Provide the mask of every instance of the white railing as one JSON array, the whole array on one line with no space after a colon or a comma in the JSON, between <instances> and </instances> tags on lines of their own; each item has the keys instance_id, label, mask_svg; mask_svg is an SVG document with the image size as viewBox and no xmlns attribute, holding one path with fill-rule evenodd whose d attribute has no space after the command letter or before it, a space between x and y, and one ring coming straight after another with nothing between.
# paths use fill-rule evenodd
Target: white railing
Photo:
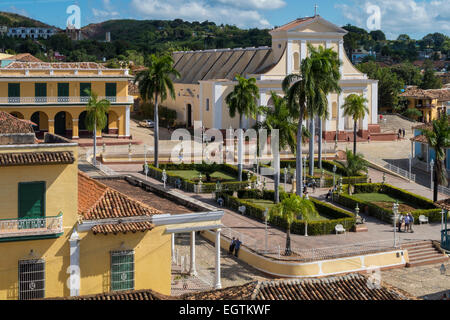
<instances>
[{"instance_id":1,"label":"white railing","mask_svg":"<svg viewBox=\"0 0 450 320\"><path fill-rule=\"evenodd\" d=\"M85 160L91 164L105 174L109 176L114 176L119 174L107 166L96 160L94 165L94 160L93 153L92 149L88 149L85 156Z\"/></svg>"},{"instance_id":2,"label":"white railing","mask_svg":"<svg viewBox=\"0 0 450 320\"><path fill-rule=\"evenodd\" d=\"M449 188L439 185L438 188L438 192L447 196L450 196L450 188Z\"/></svg>"},{"instance_id":3,"label":"white railing","mask_svg":"<svg viewBox=\"0 0 450 320\"><path fill-rule=\"evenodd\" d=\"M400 168L389 163L388 163L384 165L384 168L388 170L398 174L410 180L415 182L416 180L416 175L406 170Z\"/></svg>"},{"instance_id":4,"label":"white railing","mask_svg":"<svg viewBox=\"0 0 450 320\"><path fill-rule=\"evenodd\" d=\"M400 248L400 239L398 236L395 248L393 239L359 243L348 245L343 245L319 248L304 249L295 247L293 242L291 246L292 255L288 257L284 257L285 249L285 239L279 239L278 243L274 244L273 239L270 239L270 245L265 249L265 242L248 235L243 234L228 227L222 227L222 235L230 239L237 238L242 242L242 245L260 254L271 256L275 258L282 259L286 258L292 260L307 262L312 261L331 259L335 259L343 257L358 256L372 253L388 251Z\"/></svg>"},{"instance_id":5,"label":"white railing","mask_svg":"<svg viewBox=\"0 0 450 320\"><path fill-rule=\"evenodd\" d=\"M0 220L0 238L23 236L38 235L42 235L63 233L63 219L62 214L55 217L48 217L28 219L8 219Z\"/></svg>"},{"instance_id":6,"label":"white railing","mask_svg":"<svg viewBox=\"0 0 450 320\"><path fill-rule=\"evenodd\" d=\"M73 96L67 97L0 97L0 104L51 104L55 103L62 104L85 103L89 102L89 97ZM98 97L98 100L106 99L112 103L122 103L131 104L135 102L133 96L119 96L115 97L111 96L106 97L104 96L102 97Z\"/></svg>"}]
</instances>

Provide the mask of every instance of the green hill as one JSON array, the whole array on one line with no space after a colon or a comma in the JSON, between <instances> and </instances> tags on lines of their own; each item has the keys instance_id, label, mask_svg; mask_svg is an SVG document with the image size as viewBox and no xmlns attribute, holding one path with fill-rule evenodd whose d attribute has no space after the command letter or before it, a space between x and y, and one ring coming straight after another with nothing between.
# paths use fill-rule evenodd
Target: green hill
<instances>
[{"instance_id":1,"label":"green hill","mask_svg":"<svg viewBox=\"0 0 450 320\"><path fill-rule=\"evenodd\" d=\"M39 21L23 16L18 14L0 11L0 25L4 26L13 27L44 27L42 28L51 27L49 25Z\"/></svg>"}]
</instances>

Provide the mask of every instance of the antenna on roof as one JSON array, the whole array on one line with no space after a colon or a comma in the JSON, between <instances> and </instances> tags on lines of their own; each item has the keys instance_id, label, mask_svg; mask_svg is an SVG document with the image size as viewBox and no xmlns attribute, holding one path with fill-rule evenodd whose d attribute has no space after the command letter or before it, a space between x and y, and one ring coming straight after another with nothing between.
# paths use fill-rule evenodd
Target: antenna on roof
<instances>
[{"instance_id":1,"label":"antenna on roof","mask_svg":"<svg viewBox=\"0 0 450 320\"><path fill-rule=\"evenodd\" d=\"M318 6L319 5L315 4L314 9L314 17L317 16L317 12Z\"/></svg>"}]
</instances>

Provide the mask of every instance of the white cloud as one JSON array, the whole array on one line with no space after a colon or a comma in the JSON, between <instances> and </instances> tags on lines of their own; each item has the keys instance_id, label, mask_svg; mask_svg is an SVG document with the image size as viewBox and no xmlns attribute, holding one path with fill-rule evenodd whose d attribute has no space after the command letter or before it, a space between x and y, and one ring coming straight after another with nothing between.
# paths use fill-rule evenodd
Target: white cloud
<instances>
[{"instance_id":1,"label":"white cloud","mask_svg":"<svg viewBox=\"0 0 450 320\"><path fill-rule=\"evenodd\" d=\"M103 4L103 10L101 9L92 8L92 12L95 17L100 18L116 17L120 15L119 12L115 11L114 7L112 5L110 0L102 0Z\"/></svg>"},{"instance_id":2,"label":"white cloud","mask_svg":"<svg viewBox=\"0 0 450 320\"><path fill-rule=\"evenodd\" d=\"M403 33L421 35L434 32L450 33L450 1L446 0L419 1L415 0L404 0L400 1L384 0L353 0L354 5L335 5L335 7L341 9L342 13L347 20L359 26L367 29L366 22L369 16L366 12L367 5L377 5L381 10L381 28L389 38L394 38Z\"/></svg>"},{"instance_id":3,"label":"white cloud","mask_svg":"<svg viewBox=\"0 0 450 320\"><path fill-rule=\"evenodd\" d=\"M150 19L175 19L177 18L190 21L213 21L217 23L232 24L242 27L262 27L266 28L270 27L270 23L256 10L249 10L223 4L211 4L203 0L190 0L186 1L180 0L132 0L131 5L140 15Z\"/></svg>"},{"instance_id":4,"label":"white cloud","mask_svg":"<svg viewBox=\"0 0 450 320\"><path fill-rule=\"evenodd\" d=\"M283 0L217 0L221 3L231 5L242 8L255 9L266 10L277 9L285 6L286 2Z\"/></svg>"}]
</instances>

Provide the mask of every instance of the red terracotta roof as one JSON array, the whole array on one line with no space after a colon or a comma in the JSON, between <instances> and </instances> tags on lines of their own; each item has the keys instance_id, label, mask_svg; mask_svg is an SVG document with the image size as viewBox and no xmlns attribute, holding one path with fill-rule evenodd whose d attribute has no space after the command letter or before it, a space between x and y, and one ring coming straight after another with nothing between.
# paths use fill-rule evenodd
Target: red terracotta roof
<instances>
[{"instance_id":1,"label":"red terracotta roof","mask_svg":"<svg viewBox=\"0 0 450 320\"><path fill-rule=\"evenodd\" d=\"M450 212L450 198L442 200L441 200L434 203L436 206L445 210L449 210Z\"/></svg>"},{"instance_id":2,"label":"red terracotta roof","mask_svg":"<svg viewBox=\"0 0 450 320\"><path fill-rule=\"evenodd\" d=\"M418 135L410 139L411 141L423 143L428 143L428 142L427 138L423 135Z\"/></svg>"},{"instance_id":3,"label":"red terracotta roof","mask_svg":"<svg viewBox=\"0 0 450 320\"><path fill-rule=\"evenodd\" d=\"M23 62L41 62L43 61L39 59L29 53L21 53L23 54L18 54L11 57L4 59L7 60L13 60Z\"/></svg>"},{"instance_id":4,"label":"red terracotta roof","mask_svg":"<svg viewBox=\"0 0 450 320\"><path fill-rule=\"evenodd\" d=\"M59 152L38 152L16 153L0 153L0 166L10 166L33 165L66 164L70 164L74 163L75 159L73 153L69 151L61 151Z\"/></svg>"},{"instance_id":5,"label":"red terracotta roof","mask_svg":"<svg viewBox=\"0 0 450 320\"><path fill-rule=\"evenodd\" d=\"M307 22L311 21L316 17L306 17L302 18L299 18L284 25L274 29L271 31L286 31L299 26Z\"/></svg>"},{"instance_id":6,"label":"red terracotta roof","mask_svg":"<svg viewBox=\"0 0 450 320\"><path fill-rule=\"evenodd\" d=\"M19 119L8 113L3 111L0 111L0 134L4 134L25 133L34 133L34 131L30 122Z\"/></svg>"},{"instance_id":7,"label":"red terracotta roof","mask_svg":"<svg viewBox=\"0 0 450 320\"><path fill-rule=\"evenodd\" d=\"M400 96L405 97L410 97L420 99L437 99L440 101L450 101L450 89L446 88L442 89L433 89L425 90L417 88L408 88L404 93L400 94Z\"/></svg>"},{"instance_id":8,"label":"red terracotta roof","mask_svg":"<svg viewBox=\"0 0 450 320\"><path fill-rule=\"evenodd\" d=\"M135 290L114 292L91 295L64 298L67 300L110 300L114 301L129 300L145 301L150 300L178 300L178 297L173 297L164 295L149 289L145 290ZM59 298L51 298L47 300L56 300Z\"/></svg>"},{"instance_id":9,"label":"red terracotta roof","mask_svg":"<svg viewBox=\"0 0 450 320\"><path fill-rule=\"evenodd\" d=\"M5 69L64 69L103 69L107 69L102 65L97 63L91 62L73 62L69 63L59 62L52 63L44 62L23 62L15 61L6 66Z\"/></svg>"},{"instance_id":10,"label":"red terracotta roof","mask_svg":"<svg viewBox=\"0 0 450 320\"><path fill-rule=\"evenodd\" d=\"M123 233L132 232L134 233L140 231L142 232L154 229L154 225L147 221L143 222L123 223L116 224L112 224L96 225L91 229L94 234L98 234L100 233L105 235L111 233L116 234L121 232Z\"/></svg>"},{"instance_id":11,"label":"red terracotta roof","mask_svg":"<svg viewBox=\"0 0 450 320\"><path fill-rule=\"evenodd\" d=\"M112 189L80 172L78 173L78 211L82 218L86 220L130 217L145 216L150 216L156 214L161 214L162 212L135 200L116 190ZM136 225L135 231L142 231L143 225ZM100 232L111 230L104 226L104 229L100 228L97 230ZM128 231L132 231L132 225L128 225L124 227ZM117 227L113 230L118 230L122 227ZM145 225L148 231L149 226Z\"/></svg>"}]
</instances>

